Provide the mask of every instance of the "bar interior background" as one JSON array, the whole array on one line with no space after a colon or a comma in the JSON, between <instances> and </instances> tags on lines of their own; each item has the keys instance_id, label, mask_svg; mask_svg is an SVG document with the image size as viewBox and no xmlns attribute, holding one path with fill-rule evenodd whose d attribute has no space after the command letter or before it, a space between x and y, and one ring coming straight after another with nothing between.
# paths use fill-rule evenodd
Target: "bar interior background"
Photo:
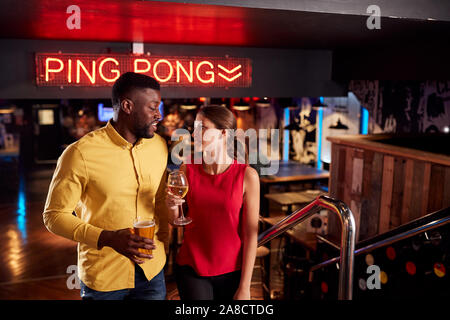
<instances>
[{"instance_id":1,"label":"bar interior background","mask_svg":"<svg viewBox=\"0 0 450 320\"><path fill-rule=\"evenodd\" d=\"M80 73L86 85L37 86L37 54L105 55L109 57L132 56L138 46L143 57L243 58L251 60L251 85L238 87L209 85L163 86L161 111L165 115L158 132L170 143L170 135L176 127L192 130L196 112L204 104L218 104L233 110L241 129L281 129L279 153L269 156L285 163L282 173L274 177L262 177L262 230L321 193L346 202L354 214L357 228L357 247L400 233L412 222L411 228L447 216L450 203L450 156L448 147L450 126L450 3L436 0L384 1L260 1L77 1L81 11L81 29L73 30L66 27L68 1L33 0L29 1L3 1L0 5L0 197L1 226L0 282L2 299L79 298L79 292L67 289L68 266L76 264L76 245L49 234L42 224L41 213L56 160L67 145L105 124L111 115L111 86L87 85L87 72ZM310 268L339 254L339 222L323 213L317 213L315 227L310 220L270 243L269 252L260 252L252 294L257 299L300 299L304 298L333 299L337 297L337 271L328 265L308 277ZM437 295L448 294L448 227L437 224L438 228L355 257L354 299L369 298L381 293L367 290L365 271L370 262L381 265L385 292L388 297L396 295L418 297L424 294L411 288L431 289ZM368 29L369 5L377 5L381 10L380 29ZM176 300L177 294L168 264L168 297ZM174 232L172 256L183 236Z\"/></svg>"}]
</instances>

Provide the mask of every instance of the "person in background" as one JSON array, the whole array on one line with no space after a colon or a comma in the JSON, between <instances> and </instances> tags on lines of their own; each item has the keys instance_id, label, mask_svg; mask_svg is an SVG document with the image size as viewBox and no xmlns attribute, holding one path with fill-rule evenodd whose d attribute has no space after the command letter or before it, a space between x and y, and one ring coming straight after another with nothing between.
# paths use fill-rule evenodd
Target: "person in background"
<instances>
[{"instance_id":1,"label":"person in background","mask_svg":"<svg viewBox=\"0 0 450 320\"><path fill-rule=\"evenodd\" d=\"M167 247L168 216L164 200L165 192L167 148L164 140L154 132L161 117L158 107L161 100L159 83L153 78L144 75L128 72L117 78L112 90L112 102L115 116L104 127L89 133L76 142L69 145L59 159L50 186L43 215L44 224L50 232L78 242L78 275L81 281L81 298L86 299L103 300L136 299L160 300L165 298L166 292L163 268L166 261L165 247ZM156 223L154 240L135 235L132 231L133 223L137 217L148 219L154 218ZM139 252L138 248L153 249L152 256Z\"/></svg>"},{"instance_id":2,"label":"person in background","mask_svg":"<svg viewBox=\"0 0 450 320\"><path fill-rule=\"evenodd\" d=\"M185 173L189 184L189 190L186 196L189 216L193 221L185 226L183 242L177 257L176 280L181 300L213 300L250 299L250 285L256 256L259 210L259 178L256 170L244 163L238 163L234 149L234 155L230 155L227 148L226 129L236 129L236 120L231 111L221 106L206 106L201 109L196 117L197 123L201 123L202 133L202 151L214 144L218 161L208 165L203 152L203 164L188 163L181 165L180 169ZM166 201L169 210L170 222L179 217L179 205L185 201L167 192ZM204 140L205 131L210 129L219 131L220 139L213 141Z\"/></svg>"}]
</instances>

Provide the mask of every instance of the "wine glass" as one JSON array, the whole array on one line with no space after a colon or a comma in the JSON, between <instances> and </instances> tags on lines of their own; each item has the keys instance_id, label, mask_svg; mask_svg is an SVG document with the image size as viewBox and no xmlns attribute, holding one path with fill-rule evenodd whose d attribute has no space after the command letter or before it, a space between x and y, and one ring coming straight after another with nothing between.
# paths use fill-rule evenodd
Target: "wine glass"
<instances>
[{"instance_id":1,"label":"wine glass","mask_svg":"<svg viewBox=\"0 0 450 320\"><path fill-rule=\"evenodd\" d=\"M168 179L167 187L169 193L180 198L184 198L188 191L189 186L187 179L185 175L182 171L178 171L169 172ZM176 219L175 219L173 223L180 226L186 225L192 222L192 219L189 217L185 217L183 213L182 205L180 205L181 215Z\"/></svg>"}]
</instances>

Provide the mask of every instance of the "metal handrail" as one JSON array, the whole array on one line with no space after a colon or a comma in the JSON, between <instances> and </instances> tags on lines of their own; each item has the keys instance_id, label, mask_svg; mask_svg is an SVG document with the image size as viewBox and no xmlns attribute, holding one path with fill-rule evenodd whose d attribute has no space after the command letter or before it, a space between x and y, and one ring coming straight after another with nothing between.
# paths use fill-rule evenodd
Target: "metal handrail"
<instances>
[{"instance_id":1,"label":"metal handrail","mask_svg":"<svg viewBox=\"0 0 450 320\"><path fill-rule=\"evenodd\" d=\"M320 241L325 243L334 248L338 250L340 250L340 247L331 241L322 236L318 234L316 234L316 238Z\"/></svg>"},{"instance_id":2,"label":"metal handrail","mask_svg":"<svg viewBox=\"0 0 450 320\"><path fill-rule=\"evenodd\" d=\"M356 255L382 247L393 243L397 241L402 240L432 229L445 224L450 223L450 216L442 218L404 232L390 237L356 250L354 253ZM331 264L336 263L340 260L340 257L335 257L314 266L310 268L310 272L313 272L321 268Z\"/></svg>"},{"instance_id":3,"label":"metal handrail","mask_svg":"<svg viewBox=\"0 0 450 320\"><path fill-rule=\"evenodd\" d=\"M342 226L340 258L342 262L339 272L339 283L338 300L352 300L353 279L355 240L355 223L353 215L351 211L346 204L341 201L325 196L319 196L305 207L297 210L258 236L258 246L260 246L288 230L324 208L336 213L339 217Z\"/></svg>"}]
</instances>

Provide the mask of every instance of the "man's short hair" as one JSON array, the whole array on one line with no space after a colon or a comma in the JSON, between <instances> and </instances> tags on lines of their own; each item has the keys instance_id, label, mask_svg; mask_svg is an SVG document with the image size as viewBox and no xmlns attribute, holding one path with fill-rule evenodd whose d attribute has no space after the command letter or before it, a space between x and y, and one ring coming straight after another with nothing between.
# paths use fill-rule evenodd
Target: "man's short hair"
<instances>
[{"instance_id":1,"label":"man's short hair","mask_svg":"<svg viewBox=\"0 0 450 320\"><path fill-rule=\"evenodd\" d=\"M130 94L131 91L137 89L152 89L160 91L160 85L157 80L149 76L142 74L131 72L126 72L119 77L114 84L112 90L112 103L113 107L119 107L121 98L125 97Z\"/></svg>"}]
</instances>

